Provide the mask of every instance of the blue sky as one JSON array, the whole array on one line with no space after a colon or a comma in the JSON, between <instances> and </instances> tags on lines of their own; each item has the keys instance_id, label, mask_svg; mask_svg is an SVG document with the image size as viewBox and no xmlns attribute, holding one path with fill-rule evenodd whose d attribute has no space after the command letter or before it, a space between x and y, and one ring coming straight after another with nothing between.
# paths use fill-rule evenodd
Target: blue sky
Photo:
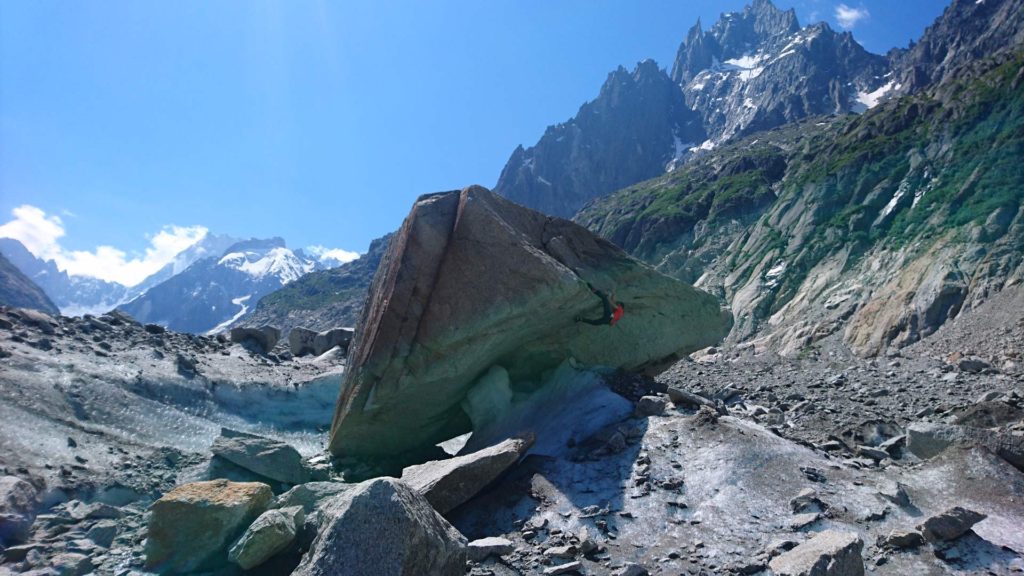
<instances>
[{"instance_id":1,"label":"blue sky","mask_svg":"<svg viewBox=\"0 0 1024 576\"><path fill-rule=\"evenodd\" d=\"M38 0L4 3L0 27L0 232L34 234L47 253L92 255L89 266L117 266L170 252L202 229L242 237L284 236L291 247L318 245L364 251L370 240L398 227L416 195L478 183L492 187L514 146L534 144L547 125L569 119L583 102L593 98L610 70L650 57L669 68L681 38L698 17L711 25L721 12L742 9L743 0L610 1L606 0L358 1L281 0L140 2L111 0L74 2ZM947 4L938 0L880 1L777 0L778 7L795 7L802 25L822 19L841 29L839 17L867 49L880 53L918 37ZM12 211L26 205L37 210L11 227ZM108 258L96 258L100 246L107 248Z\"/></svg>"}]
</instances>

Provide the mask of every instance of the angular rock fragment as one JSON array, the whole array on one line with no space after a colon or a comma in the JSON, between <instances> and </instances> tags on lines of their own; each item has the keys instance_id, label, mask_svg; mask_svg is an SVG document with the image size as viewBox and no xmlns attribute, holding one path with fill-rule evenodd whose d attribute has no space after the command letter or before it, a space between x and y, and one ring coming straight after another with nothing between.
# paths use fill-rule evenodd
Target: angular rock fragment
<instances>
[{"instance_id":1,"label":"angular rock fragment","mask_svg":"<svg viewBox=\"0 0 1024 576\"><path fill-rule=\"evenodd\" d=\"M295 539L304 522L305 515L301 506L269 510L260 515L231 547L228 556L229 560L237 564L244 570L249 570L262 564L272 557L288 548Z\"/></svg>"},{"instance_id":2,"label":"angular rock fragment","mask_svg":"<svg viewBox=\"0 0 1024 576\"><path fill-rule=\"evenodd\" d=\"M704 406L715 408L716 404L711 400L700 395L674 387L668 386L667 393L671 401L678 406L686 406L696 408Z\"/></svg>"},{"instance_id":3,"label":"angular rock fragment","mask_svg":"<svg viewBox=\"0 0 1024 576\"><path fill-rule=\"evenodd\" d=\"M36 517L37 497L37 491L30 483L15 476L0 477L0 544L9 545L24 541Z\"/></svg>"},{"instance_id":4,"label":"angular rock fragment","mask_svg":"<svg viewBox=\"0 0 1024 576\"><path fill-rule=\"evenodd\" d=\"M969 447L974 446L983 446L1008 462L1019 470L1024 471L1024 436L1020 436L964 426L919 422L909 426L907 430L907 449L916 456L923 459L933 458L951 446Z\"/></svg>"},{"instance_id":5,"label":"angular rock fragment","mask_svg":"<svg viewBox=\"0 0 1024 576\"><path fill-rule=\"evenodd\" d=\"M330 518L301 564L293 574L297 576L325 576L337 574L340 569L352 574L387 574L397 576L418 576L424 574L443 576L458 576L464 574L467 555L465 538L429 505L426 499L394 478L378 478L360 484L336 498L329 508Z\"/></svg>"},{"instance_id":6,"label":"angular rock fragment","mask_svg":"<svg viewBox=\"0 0 1024 576\"><path fill-rule=\"evenodd\" d=\"M401 481L423 495L439 513L445 514L470 499L499 476L522 457L533 443L532 439L510 439L496 445L470 454L408 467L402 470Z\"/></svg>"},{"instance_id":7,"label":"angular rock fragment","mask_svg":"<svg viewBox=\"0 0 1024 576\"><path fill-rule=\"evenodd\" d=\"M493 365L505 366L514 382L541 383L543 374L571 358L581 365L634 369L714 344L726 334L732 321L714 297L661 274L578 225L522 208L478 186L460 191L420 197L391 243L373 283L357 336L353 342L331 433L330 450L337 456L409 456L469 430L469 423L459 407L474 382ZM626 315L614 326L593 326L574 319L601 315L602 301L590 288L614 294L625 305Z\"/></svg>"},{"instance_id":8,"label":"angular rock fragment","mask_svg":"<svg viewBox=\"0 0 1024 576\"><path fill-rule=\"evenodd\" d=\"M211 448L212 453L232 463L266 478L290 484L299 484L309 480L309 473L296 449L289 445L279 441L250 434L222 429L222 435L216 438Z\"/></svg>"},{"instance_id":9,"label":"angular rock fragment","mask_svg":"<svg viewBox=\"0 0 1024 576\"><path fill-rule=\"evenodd\" d=\"M950 541L958 538L970 530L973 526L988 516L962 507L957 506L928 518L918 528L928 541Z\"/></svg>"},{"instance_id":10,"label":"angular rock fragment","mask_svg":"<svg viewBox=\"0 0 1024 576\"><path fill-rule=\"evenodd\" d=\"M854 533L829 530L820 533L810 540L771 560L769 566L776 576L863 576L865 572L862 556L863 541Z\"/></svg>"},{"instance_id":11,"label":"angular rock fragment","mask_svg":"<svg viewBox=\"0 0 1024 576\"><path fill-rule=\"evenodd\" d=\"M889 535L885 536L879 538L878 543L880 547L895 549L903 549L914 548L924 544L925 540L923 536L920 532L909 530L900 530L896 529L891 531Z\"/></svg>"},{"instance_id":12,"label":"angular rock fragment","mask_svg":"<svg viewBox=\"0 0 1024 576\"><path fill-rule=\"evenodd\" d=\"M490 556L501 556L512 553L514 549L513 543L505 538L495 537L487 537L469 542L467 551L469 559L473 561L481 561Z\"/></svg>"},{"instance_id":13,"label":"angular rock fragment","mask_svg":"<svg viewBox=\"0 0 1024 576\"><path fill-rule=\"evenodd\" d=\"M663 398L656 396L642 396L637 404L637 413L643 416L655 416L664 414L667 403Z\"/></svg>"},{"instance_id":14,"label":"angular rock fragment","mask_svg":"<svg viewBox=\"0 0 1024 576\"><path fill-rule=\"evenodd\" d=\"M333 497L352 488L353 485L340 482L309 482L294 487L277 497L274 504L274 508L284 508L296 506L301 506L306 515L322 507Z\"/></svg>"},{"instance_id":15,"label":"angular rock fragment","mask_svg":"<svg viewBox=\"0 0 1024 576\"><path fill-rule=\"evenodd\" d=\"M163 496L152 505L145 551L147 569L161 573L191 573L207 566L215 566L227 560L226 547L267 508L273 497L270 487L261 483L234 483L224 479L181 485Z\"/></svg>"}]
</instances>

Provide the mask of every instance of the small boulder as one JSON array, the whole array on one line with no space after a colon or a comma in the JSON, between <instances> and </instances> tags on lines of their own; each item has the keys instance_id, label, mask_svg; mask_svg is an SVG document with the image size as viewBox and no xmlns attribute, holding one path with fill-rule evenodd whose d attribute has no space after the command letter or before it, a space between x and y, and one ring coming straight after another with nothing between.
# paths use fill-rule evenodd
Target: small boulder
<instances>
[{"instance_id":1,"label":"small boulder","mask_svg":"<svg viewBox=\"0 0 1024 576\"><path fill-rule=\"evenodd\" d=\"M987 517L986 515L958 506L930 517L917 527L928 541L950 541L958 538L970 530L973 526Z\"/></svg>"},{"instance_id":2,"label":"small boulder","mask_svg":"<svg viewBox=\"0 0 1024 576\"><path fill-rule=\"evenodd\" d=\"M467 455L407 467L402 472L401 478L404 483L424 496L439 513L445 514L471 498L493 481L522 457L533 443L533 439L516 439L507 440L496 445Z\"/></svg>"},{"instance_id":3,"label":"small boulder","mask_svg":"<svg viewBox=\"0 0 1024 576\"><path fill-rule=\"evenodd\" d=\"M297 357L302 355L314 353L314 341L318 334L316 331L300 327L296 327L291 330L288 337L289 343L289 348L292 354Z\"/></svg>"},{"instance_id":4,"label":"small boulder","mask_svg":"<svg viewBox=\"0 0 1024 576\"><path fill-rule=\"evenodd\" d=\"M273 496L270 486L260 483L234 483L224 479L181 485L163 496L152 505L145 551L147 569L163 573L190 573L210 565L216 565L226 560L226 546L268 508Z\"/></svg>"},{"instance_id":5,"label":"small boulder","mask_svg":"<svg viewBox=\"0 0 1024 576\"><path fill-rule=\"evenodd\" d=\"M637 413L642 416L656 416L664 414L667 406L667 403L665 399L657 396L643 396L638 401L636 409Z\"/></svg>"},{"instance_id":6,"label":"small boulder","mask_svg":"<svg viewBox=\"0 0 1024 576\"><path fill-rule=\"evenodd\" d=\"M263 326L259 328L247 327L240 327L232 328L230 332L230 340L235 343L242 344L249 342L255 343L264 354L268 353L275 347L281 336L280 330L271 326Z\"/></svg>"},{"instance_id":7,"label":"small boulder","mask_svg":"<svg viewBox=\"0 0 1024 576\"><path fill-rule=\"evenodd\" d=\"M318 356L336 347L346 350L353 337L354 331L348 328L334 328L320 333L315 336L313 344L314 352Z\"/></svg>"},{"instance_id":8,"label":"small boulder","mask_svg":"<svg viewBox=\"0 0 1024 576\"><path fill-rule=\"evenodd\" d=\"M0 480L0 544L7 545L23 542L27 537L36 516L37 498L37 491L30 483L15 476L2 476Z\"/></svg>"},{"instance_id":9,"label":"small boulder","mask_svg":"<svg viewBox=\"0 0 1024 576\"><path fill-rule=\"evenodd\" d=\"M813 538L770 561L769 566L776 576L863 576L865 572L862 556L863 542L856 533L828 530L819 533Z\"/></svg>"},{"instance_id":10,"label":"small boulder","mask_svg":"<svg viewBox=\"0 0 1024 576\"><path fill-rule=\"evenodd\" d=\"M583 566L580 561L573 561L567 563L549 567L544 569L543 573L545 576L567 574L582 572Z\"/></svg>"},{"instance_id":11,"label":"small boulder","mask_svg":"<svg viewBox=\"0 0 1024 576\"><path fill-rule=\"evenodd\" d=\"M244 570L249 570L262 564L269 559L288 548L294 541L305 520L305 515L300 505L288 508L269 510L260 515L246 530L244 534L229 548L228 558Z\"/></svg>"},{"instance_id":12,"label":"small boulder","mask_svg":"<svg viewBox=\"0 0 1024 576\"><path fill-rule=\"evenodd\" d=\"M984 372L986 370L991 368L990 364L984 360L976 356L967 356L959 359L956 364L957 367L960 371L968 373L977 374Z\"/></svg>"},{"instance_id":13,"label":"small boulder","mask_svg":"<svg viewBox=\"0 0 1024 576\"><path fill-rule=\"evenodd\" d=\"M648 570L639 564L633 563L627 563L617 571L613 573L613 576L648 576L649 574Z\"/></svg>"},{"instance_id":14,"label":"small boulder","mask_svg":"<svg viewBox=\"0 0 1024 576\"><path fill-rule=\"evenodd\" d=\"M514 551L514 546L512 542L504 538L496 537L489 537L476 540L469 543L467 548L468 556L471 561L481 561L490 556L502 556L510 553Z\"/></svg>"},{"instance_id":15,"label":"small boulder","mask_svg":"<svg viewBox=\"0 0 1024 576\"><path fill-rule=\"evenodd\" d=\"M234 464L266 478L290 484L300 484L309 480L309 472L305 466L298 451L289 445L279 441L255 435L222 429L222 434L216 439L211 447L212 453Z\"/></svg>"},{"instance_id":16,"label":"small boulder","mask_svg":"<svg viewBox=\"0 0 1024 576\"><path fill-rule=\"evenodd\" d=\"M460 576L464 574L467 555L465 537L434 510L424 497L395 478L376 478L362 483L335 498L328 508L330 517L300 566L292 573L296 576L325 576L337 574L339 567L352 574L387 574L395 576L418 576L423 574Z\"/></svg>"},{"instance_id":17,"label":"small boulder","mask_svg":"<svg viewBox=\"0 0 1024 576\"><path fill-rule=\"evenodd\" d=\"M924 544L925 540L923 536L920 532L911 530L902 530L896 529L891 531L889 535L878 538L878 546L883 548L898 549L904 549L915 548Z\"/></svg>"}]
</instances>

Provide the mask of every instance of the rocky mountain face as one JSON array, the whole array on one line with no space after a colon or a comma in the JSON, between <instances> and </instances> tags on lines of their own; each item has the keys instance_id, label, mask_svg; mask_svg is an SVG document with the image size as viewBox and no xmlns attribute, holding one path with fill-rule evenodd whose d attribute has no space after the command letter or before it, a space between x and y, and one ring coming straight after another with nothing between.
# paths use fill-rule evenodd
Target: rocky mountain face
<instances>
[{"instance_id":1,"label":"rocky mountain face","mask_svg":"<svg viewBox=\"0 0 1024 576\"><path fill-rule=\"evenodd\" d=\"M878 103L896 88L887 58L866 52L849 33L838 33L822 22L801 29L794 12L778 10L769 0L757 0L740 12L726 14L706 32L698 21L681 44L670 76L650 60L640 63L631 74L622 68L612 73L595 100L582 106L578 114L567 122L549 128L535 146L514 151L495 186L496 192L518 203L555 215L570 217L589 200L678 167L694 154L713 148L731 138L775 127L809 116L862 111Z\"/></svg>"},{"instance_id":2,"label":"rocky mountain face","mask_svg":"<svg viewBox=\"0 0 1024 576\"><path fill-rule=\"evenodd\" d=\"M527 149L517 148L501 173L495 192L523 205L554 215L569 217L589 199L661 173L680 154L682 143L703 141L705 135L698 118L687 106L682 94L664 71L652 60L645 60L631 72L621 67L610 74L596 99L583 105L575 117L563 123L549 127L536 145Z\"/></svg>"},{"instance_id":3,"label":"rocky mountain face","mask_svg":"<svg viewBox=\"0 0 1024 576\"><path fill-rule=\"evenodd\" d=\"M911 92L953 79L959 69L1024 42L1024 3L1019 0L953 0L938 20L928 28L921 39L906 50L894 50L889 55L901 87L900 92Z\"/></svg>"},{"instance_id":4,"label":"rocky mountain face","mask_svg":"<svg viewBox=\"0 0 1024 576\"><path fill-rule=\"evenodd\" d=\"M0 253L0 305L38 310L50 314L58 314L59 310L41 289Z\"/></svg>"},{"instance_id":5,"label":"rocky mountain face","mask_svg":"<svg viewBox=\"0 0 1024 576\"><path fill-rule=\"evenodd\" d=\"M868 53L848 33L838 33L822 22L800 29L794 10L780 11L768 0L757 0L739 13L728 13L708 31L703 31L700 22L691 29L678 51L671 78L682 88L687 103L700 117L710 139L704 143L693 143L688 147L713 147L731 138L774 127L810 116L861 111L872 105L893 85L887 84L888 66L884 57Z\"/></svg>"},{"instance_id":6,"label":"rocky mountain face","mask_svg":"<svg viewBox=\"0 0 1024 576\"><path fill-rule=\"evenodd\" d=\"M153 287L140 296L118 308L140 321L163 325L179 331L198 333L223 330L242 317L262 297L316 269L319 262L306 256L301 252L288 249L280 237L267 240L251 240L235 243L217 258L205 258L197 261L180 273Z\"/></svg>"},{"instance_id":7,"label":"rocky mountain face","mask_svg":"<svg viewBox=\"0 0 1024 576\"><path fill-rule=\"evenodd\" d=\"M261 298L252 312L238 320L233 326L259 326L268 325L280 328L285 335L293 328L302 327L320 331L340 326L347 327L355 326L359 319L368 289L392 235L390 234L372 241L366 254L355 260L337 267L312 272Z\"/></svg>"},{"instance_id":8,"label":"rocky mountain face","mask_svg":"<svg viewBox=\"0 0 1024 576\"><path fill-rule=\"evenodd\" d=\"M958 70L952 79L854 116L817 119L762 133L723 147L671 174L622 190L587 207L577 219L660 269L718 293L730 303L737 322L730 340L795 355L836 332L859 354L876 354L891 346L901 347L927 336L963 309L972 308L993 293L1024 280L1022 264L1024 175L1017 165L1024 147L1024 53L1011 48Z\"/></svg>"}]
</instances>

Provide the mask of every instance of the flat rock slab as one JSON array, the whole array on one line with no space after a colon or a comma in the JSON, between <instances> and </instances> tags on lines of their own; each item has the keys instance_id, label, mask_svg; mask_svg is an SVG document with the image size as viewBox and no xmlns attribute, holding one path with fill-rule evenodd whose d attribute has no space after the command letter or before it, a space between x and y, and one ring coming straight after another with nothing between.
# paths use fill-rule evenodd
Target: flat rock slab
<instances>
[{"instance_id":1,"label":"flat rock slab","mask_svg":"<svg viewBox=\"0 0 1024 576\"><path fill-rule=\"evenodd\" d=\"M731 318L714 297L660 273L577 224L520 207L478 186L464 190L421 197L392 241L372 285L359 332L354 339L331 434L330 451L339 456L394 456L423 450L469 430L460 405L474 381L495 364L507 368L513 382L540 382L542 375L572 357L581 365L635 369L717 343L730 330ZM576 317L594 318L602 314L602 302L587 285L608 293L615 291L617 300L625 305L625 316L614 326L593 326L575 321Z\"/></svg>"},{"instance_id":2,"label":"flat rock slab","mask_svg":"<svg viewBox=\"0 0 1024 576\"><path fill-rule=\"evenodd\" d=\"M204 567L227 563L227 546L241 534L269 505L273 497L270 486L260 483L234 483L224 479L181 485L163 496L152 505L145 551L147 569L161 573L192 573Z\"/></svg>"},{"instance_id":3,"label":"flat rock slab","mask_svg":"<svg viewBox=\"0 0 1024 576\"><path fill-rule=\"evenodd\" d=\"M300 484L309 480L309 473L303 463L301 455L294 447L279 441L254 435L230 431L216 439L211 447L211 452L239 466L266 478L290 484Z\"/></svg>"},{"instance_id":4,"label":"flat rock slab","mask_svg":"<svg viewBox=\"0 0 1024 576\"><path fill-rule=\"evenodd\" d=\"M863 542L856 533L830 530L819 533L808 541L773 559L768 565L777 576L863 576L865 572L862 556Z\"/></svg>"},{"instance_id":5,"label":"flat rock slab","mask_svg":"<svg viewBox=\"0 0 1024 576\"><path fill-rule=\"evenodd\" d=\"M467 501L496 479L523 456L532 444L532 439L510 439L499 444L467 455L454 457L450 459L430 462L405 468L402 472L401 480L426 498L437 511L444 514Z\"/></svg>"},{"instance_id":6,"label":"flat rock slab","mask_svg":"<svg viewBox=\"0 0 1024 576\"><path fill-rule=\"evenodd\" d=\"M296 576L327 576L339 573L339 569L352 574L387 574L397 576L416 576L427 574L442 576L460 576L464 574L467 555L465 537L434 510L424 497L394 478L379 478L364 482L337 497L328 509L329 519L300 566L292 573Z\"/></svg>"},{"instance_id":7,"label":"flat rock slab","mask_svg":"<svg viewBox=\"0 0 1024 576\"><path fill-rule=\"evenodd\" d=\"M919 458L926 459L936 456L951 446L967 447L974 446L983 446L1004 459L1020 471L1024 472L1024 436L1017 436L1006 433L998 433L983 429L956 425L921 422L912 424L907 430L907 449Z\"/></svg>"}]
</instances>

